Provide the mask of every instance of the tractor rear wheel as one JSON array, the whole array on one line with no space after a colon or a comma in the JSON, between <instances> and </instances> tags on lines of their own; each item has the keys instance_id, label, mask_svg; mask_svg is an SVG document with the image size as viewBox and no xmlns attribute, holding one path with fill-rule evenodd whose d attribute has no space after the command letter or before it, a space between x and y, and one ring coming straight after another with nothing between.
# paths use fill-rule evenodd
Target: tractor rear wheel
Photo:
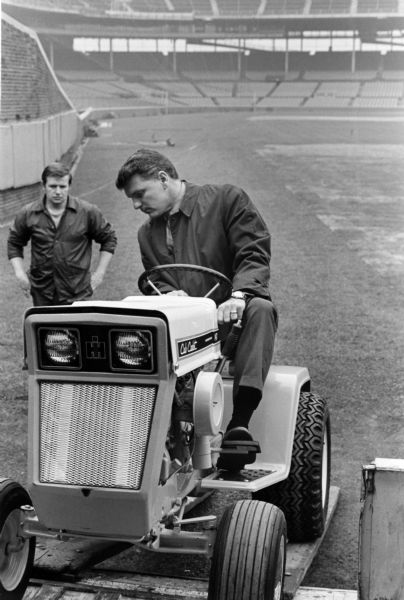
<instances>
[{"instance_id":1,"label":"tractor rear wheel","mask_svg":"<svg viewBox=\"0 0 404 600\"><path fill-rule=\"evenodd\" d=\"M11 480L0 481L0 598L6 600L21 600L24 595L30 576L34 560L36 537L25 538L20 535L21 505L31 505L30 497L24 488L18 483Z\"/></svg>"},{"instance_id":2,"label":"tractor rear wheel","mask_svg":"<svg viewBox=\"0 0 404 600\"><path fill-rule=\"evenodd\" d=\"M290 471L287 479L271 486L254 493L253 498L274 504L284 512L286 518L289 542L308 542L322 535L324 531L327 513L329 496L331 446L329 410L325 401L316 394L302 392L300 397L295 432Z\"/></svg>"},{"instance_id":3,"label":"tractor rear wheel","mask_svg":"<svg viewBox=\"0 0 404 600\"><path fill-rule=\"evenodd\" d=\"M286 554L286 525L283 513L275 506L254 500L240 500L226 509L219 526L215 544L209 583L208 600L282 600Z\"/></svg>"}]
</instances>

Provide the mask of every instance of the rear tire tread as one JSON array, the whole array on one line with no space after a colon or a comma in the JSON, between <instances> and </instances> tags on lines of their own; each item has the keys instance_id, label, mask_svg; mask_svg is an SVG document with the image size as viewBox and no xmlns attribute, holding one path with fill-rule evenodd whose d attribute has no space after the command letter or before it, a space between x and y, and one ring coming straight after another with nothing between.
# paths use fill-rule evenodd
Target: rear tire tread
<instances>
[{"instance_id":1,"label":"rear tire tread","mask_svg":"<svg viewBox=\"0 0 404 600\"><path fill-rule=\"evenodd\" d=\"M322 535L324 531L328 505L330 477L330 427L328 406L322 398L315 394L303 391L300 396L295 432L290 473L286 480L252 494L254 498L275 504L284 512L287 524L289 540L293 542L308 542ZM327 436L327 474L325 502L323 496L322 474L323 445L324 436Z\"/></svg>"}]
</instances>

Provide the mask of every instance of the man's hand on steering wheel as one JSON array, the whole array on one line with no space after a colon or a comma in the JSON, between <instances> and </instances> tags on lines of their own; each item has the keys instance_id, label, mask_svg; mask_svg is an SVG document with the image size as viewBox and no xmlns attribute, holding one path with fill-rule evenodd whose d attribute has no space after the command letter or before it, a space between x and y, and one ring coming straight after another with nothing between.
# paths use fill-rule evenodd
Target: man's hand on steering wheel
<instances>
[{"instance_id":1,"label":"man's hand on steering wheel","mask_svg":"<svg viewBox=\"0 0 404 600\"><path fill-rule=\"evenodd\" d=\"M245 300L237 298L231 298L218 306L217 311L218 322L219 324L232 322L241 319L245 308ZM189 296L184 290L173 290L166 293L166 295L181 296Z\"/></svg>"},{"instance_id":2,"label":"man's hand on steering wheel","mask_svg":"<svg viewBox=\"0 0 404 600\"><path fill-rule=\"evenodd\" d=\"M232 283L229 278L219 272L209 268L191 264L169 263L171 264L159 265L151 268L141 274L138 280L138 286L140 291L146 295L157 294L161 295L165 292L159 290L163 287L176 288L178 285L178 289L173 289L168 293L172 295L193 295L199 297L211 297L218 305L232 294Z\"/></svg>"},{"instance_id":3,"label":"man's hand on steering wheel","mask_svg":"<svg viewBox=\"0 0 404 600\"><path fill-rule=\"evenodd\" d=\"M232 297L227 300L219 305L217 310L218 324L233 322L234 321L241 320L246 304L245 300L240 298L234 298Z\"/></svg>"},{"instance_id":4,"label":"man's hand on steering wheel","mask_svg":"<svg viewBox=\"0 0 404 600\"><path fill-rule=\"evenodd\" d=\"M181 290L173 290L169 292L165 292L167 293L164 295L182 296L188 296L188 295L185 291L180 289Z\"/></svg>"}]
</instances>

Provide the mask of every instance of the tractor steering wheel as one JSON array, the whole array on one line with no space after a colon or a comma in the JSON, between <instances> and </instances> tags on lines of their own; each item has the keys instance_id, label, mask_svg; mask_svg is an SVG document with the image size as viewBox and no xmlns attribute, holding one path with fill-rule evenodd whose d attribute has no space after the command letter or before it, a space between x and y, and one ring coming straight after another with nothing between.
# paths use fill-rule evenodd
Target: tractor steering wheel
<instances>
[{"instance_id":1,"label":"tractor steering wheel","mask_svg":"<svg viewBox=\"0 0 404 600\"><path fill-rule=\"evenodd\" d=\"M154 293L161 294L165 293L174 289L185 291L189 296L200 297L210 297L219 305L231 296L232 288L232 283L227 277L216 270L201 266L192 264L184 264L175 263L156 266L142 273L138 280L138 286L140 291L145 295L150 295Z\"/></svg>"}]
</instances>

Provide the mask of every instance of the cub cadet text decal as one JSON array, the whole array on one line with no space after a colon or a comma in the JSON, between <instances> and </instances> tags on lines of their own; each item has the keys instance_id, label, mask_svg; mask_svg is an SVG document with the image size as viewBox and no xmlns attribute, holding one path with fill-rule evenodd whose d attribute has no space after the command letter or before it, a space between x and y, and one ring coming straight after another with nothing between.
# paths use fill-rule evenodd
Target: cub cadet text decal
<instances>
[{"instance_id":1,"label":"cub cadet text decal","mask_svg":"<svg viewBox=\"0 0 404 600\"><path fill-rule=\"evenodd\" d=\"M186 338L182 340L177 340L177 349L178 355L180 359L190 355L198 352L218 342L218 332L216 329L215 331L206 333L196 336L190 338Z\"/></svg>"}]
</instances>

